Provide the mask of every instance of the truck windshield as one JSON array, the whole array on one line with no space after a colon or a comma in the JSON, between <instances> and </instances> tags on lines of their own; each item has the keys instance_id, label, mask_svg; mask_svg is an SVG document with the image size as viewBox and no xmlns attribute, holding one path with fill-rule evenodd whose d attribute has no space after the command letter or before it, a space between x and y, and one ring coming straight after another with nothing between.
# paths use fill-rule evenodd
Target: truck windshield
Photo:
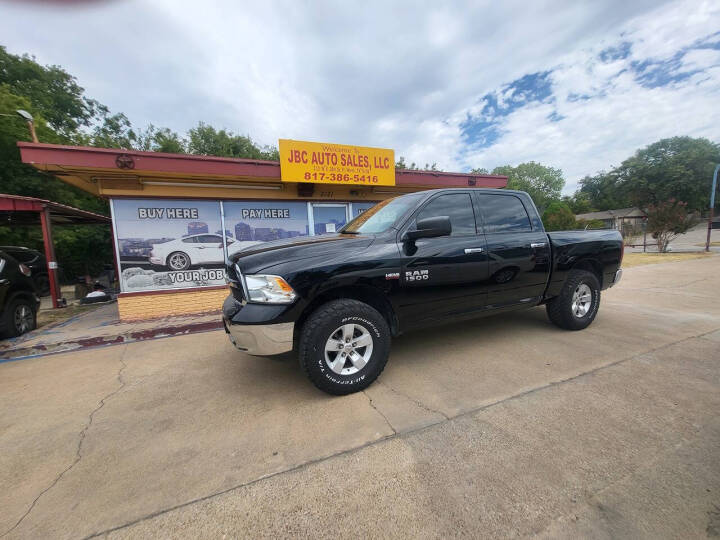
<instances>
[{"instance_id":1,"label":"truck windshield","mask_svg":"<svg viewBox=\"0 0 720 540\"><path fill-rule=\"evenodd\" d=\"M415 193L385 200L367 210L348 223L340 232L352 234L376 234L384 232L395 224L406 212L411 207L415 205L418 199L425 195L422 193Z\"/></svg>"}]
</instances>

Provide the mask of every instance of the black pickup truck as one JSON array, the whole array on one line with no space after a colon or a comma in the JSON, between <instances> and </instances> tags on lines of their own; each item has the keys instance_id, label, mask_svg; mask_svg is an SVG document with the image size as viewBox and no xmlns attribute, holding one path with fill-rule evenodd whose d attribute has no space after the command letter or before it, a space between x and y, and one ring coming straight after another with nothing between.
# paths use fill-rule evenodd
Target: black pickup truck
<instances>
[{"instance_id":1,"label":"black pickup truck","mask_svg":"<svg viewBox=\"0 0 720 540\"><path fill-rule=\"evenodd\" d=\"M600 303L600 291L616 284L622 275L623 242L619 232L611 230L546 232L531 199L525 192L469 188L433 190L408 194L385 200L355 218L336 234L274 241L246 248L228 261L227 274L231 292L222 307L226 332L237 348L249 354L263 356L297 350L302 368L317 387L331 394L347 394L364 389L378 377L388 360L391 338L407 331L545 304L550 321L564 329L581 330L595 319Z\"/></svg>"}]
</instances>

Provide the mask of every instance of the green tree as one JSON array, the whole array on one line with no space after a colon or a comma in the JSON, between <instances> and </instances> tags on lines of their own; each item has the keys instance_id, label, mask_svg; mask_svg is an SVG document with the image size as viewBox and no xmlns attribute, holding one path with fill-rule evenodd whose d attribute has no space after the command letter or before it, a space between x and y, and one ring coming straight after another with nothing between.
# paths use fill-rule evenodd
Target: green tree
<instances>
[{"instance_id":1,"label":"green tree","mask_svg":"<svg viewBox=\"0 0 720 540\"><path fill-rule=\"evenodd\" d=\"M150 124L146 130L139 135L139 146L141 150L158 152L182 154L187 152L187 144L185 140L180 137L177 133L167 128L157 128Z\"/></svg>"},{"instance_id":2,"label":"green tree","mask_svg":"<svg viewBox=\"0 0 720 540\"><path fill-rule=\"evenodd\" d=\"M655 204L650 204L647 208L647 231L651 233L653 237L657 242L659 252L666 252L670 242L679 235L685 233L699 222L696 215L688 213L688 207L687 203L673 199Z\"/></svg>"},{"instance_id":3,"label":"green tree","mask_svg":"<svg viewBox=\"0 0 720 540\"><path fill-rule=\"evenodd\" d=\"M560 199L562 189L565 183L561 170L534 162L527 162L514 167L509 165L497 167L493 170L493 174L508 176L508 188L527 192L531 197L541 213L545 210L552 201Z\"/></svg>"},{"instance_id":4,"label":"green tree","mask_svg":"<svg viewBox=\"0 0 720 540\"><path fill-rule=\"evenodd\" d=\"M634 204L642 207L659 204L670 199L686 201L689 212L707 208L714 166L720 162L720 145L703 138L693 138L684 136L663 139L640 150L626 160L614 171L620 183L624 185L626 191Z\"/></svg>"},{"instance_id":5,"label":"green tree","mask_svg":"<svg viewBox=\"0 0 720 540\"><path fill-rule=\"evenodd\" d=\"M144 130L137 130L123 113L112 113L107 107L84 95L84 90L74 77L58 66L43 66L27 55L19 56L8 53L4 47L0 47L0 112L9 116L0 116L0 192L42 198L107 215L107 202L22 163L16 142L29 140L28 126L14 113L18 109L28 110L34 117L38 136L42 142L58 143L176 153L188 153L271 160L279 160L277 147L257 145L249 136L242 136L201 123L189 131L186 139L171 130L150 125ZM97 226L55 227L54 233L57 258L68 279L89 272L94 273L113 260L109 227ZM0 224L0 244L18 244L42 250L42 238L38 227L15 227Z\"/></svg>"},{"instance_id":6,"label":"green tree","mask_svg":"<svg viewBox=\"0 0 720 540\"><path fill-rule=\"evenodd\" d=\"M228 157L270 160L279 161L279 154L277 148L270 146L259 146L248 136L237 135L224 129L218 130L200 121L197 127L189 129L187 147L188 153L202 155L210 155Z\"/></svg>"},{"instance_id":7,"label":"green tree","mask_svg":"<svg viewBox=\"0 0 720 540\"><path fill-rule=\"evenodd\" d=\"M27 126L14 111L24 109L33 115L39 139L44 142L59 143L82 143L87 137L79 131L81 126L87 126L99 110L96 102L83 98L82 90L71 76L55 66L47 67L40 66L27 56L21 57L10 55L0 46L0 113L8 116L0 116L0 192L42 198L103 214L108 214L108 203L21 162L17 141L30 141ZM63 226L54 228L56 255L67 280L90 271L95 273L112 260L110 228L106 226ZM11 224L0 225L0 245L23 245L40 250L44 249L39 226L18 227Z\"/></svg>"},{"instance_id":8,"label":"green tree","mask_svg":"<svg viewBox=\"0 0 720 540\"><path fill-rule=\"evenodd\" d=\"M395 164L395 168L399 170L414 170L437 171L442 171L442 169L439 169L436 162L431 163L433 164L426 163L424 168L420 169L413 161L409 166L406 162L404 157L400 156L399 160Z\"/></svg>"},{"instance_id":9,"label":"green tree","mask_svg":"<svg viewBox=\"0 0 720 540\"><path fill-rule=\"evenodd\" d=\"M107 112L107 108L95 101L84 96L84 89L80 87L75 78L58 66L43 66L27 55L19 56L8 53L5 47L0 46L0 84L8 85L8 91L15 95L24 97L31 103L34 111L43 117L57 136L67 142L74 141L80 127L90 126L101 111Z\"/></svg>"},{"instance_id":10,"label":"green tree","mask_svg":"<svg viewBox=\"0 0 720 540\"><path fill-rule=\"evenodd\" d=\"M107 114L103 113L89 136L87 136L86 144L92 146L107 148L138 149L140 140L138 135L132 127L131 123L127 117L122 113L112 114Z\"/></svg>"},{"instance_id":11,"label":"green tree","mask_svg":"<svg viewBox=\"0 0 720 540\"><path fill-rule=\"evenodd\" d=\"M547 231L570 230L577 228L577 224L575 216L567 204L560 201L551 201L542 215L543 225Z\"/></svg>"},{"instance_id":12,"label":"green tree","mask_svg":"<svg viewBox=\"0 0 720 540\"><path fill-rule=\"evenodd\" d=\"M656 205L671 198L686 201L690 211L703 210L708 206L713 167L720 162L720 145L704 138L673 137L658 141L638 151L632 156L608 172L601 172L593 176L587 176L581 180L579 189L575 195L587 197L592 208L599 210L605 210L636 206L644 208L650 205Z\"/></svg>"},{"instance_id":13,"label":"green tree","mask_svg":"<svg viewBox=\"0 0 720 540\"><path fill-rule=\"evenodd\" d=\"M570 209L575 214L582 214L594 211L588 195L579 191L571 196L563 196L562 200Z\"/></svg>"},{"instance_id":14,"label":"green tree","mask_svg":"<svg viewBox=\"0 0 720 540\"><path fill-rule=\"evenodd\" d=\"M579 198L582 197L589 201L591 207L596 210L608 210L628 207L632 205L631 201L627 193L626 186L620 181L616 172L612 171L609 173L601 172L593 176L587 176L580 180L579 185L579 189L574 196Z\"/></svg>"}]
</instances>

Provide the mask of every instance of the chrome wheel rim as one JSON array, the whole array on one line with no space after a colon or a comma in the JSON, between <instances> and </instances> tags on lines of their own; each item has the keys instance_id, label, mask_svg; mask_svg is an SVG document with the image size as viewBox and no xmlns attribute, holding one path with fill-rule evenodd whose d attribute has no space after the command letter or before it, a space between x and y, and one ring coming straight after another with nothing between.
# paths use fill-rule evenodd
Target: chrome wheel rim
<instances>
[{"instance_id":1,"label":"chrome wheel rim","mask_svg":"<svg viewBox=\"0 0 720 540\"><path fill-rule=\"evenodd\" d=\"M592 303L592 292L589 286L582 282L575 290L573 294L571 308L574 315L579 318L584 317L590 310Z\"/></svg>"},{"instance_id":2,"label":"chrome wheel rim","mask_svg":"<svg viewBox=\"0 0 720 540\"><path fill-rule=\"evenodd\" d=\"M368 330L362 325L350 323L341 326L332 332L326 343L324 352L326 365L335 373L339 375L352 375L363 369L370 361L373 349L373 339Z\"/></svg>"},{"instance_id":3,"label":"chrome wheel rim","mask_svg":"<svg viewBox=\"0 0 720 540\"><path fill-rule=\"evenodd\" d=\"M21 334L26 332L30 330L32 326L32 310L26 305L19 305L16 309L14 315L15 329Z\"/></svg>"},{"instance_id":4,"label":"chrome wheel rim","mask_svg":"<svg viewBox=\"0 0 720 540\"><path fill-rule=\"evenodd\" d=\"M170 256L169 264L171 268L176 270L180 270L184 269L187 265L187 256L181 253L175 253Z\"/></svg>"}]
</instances>

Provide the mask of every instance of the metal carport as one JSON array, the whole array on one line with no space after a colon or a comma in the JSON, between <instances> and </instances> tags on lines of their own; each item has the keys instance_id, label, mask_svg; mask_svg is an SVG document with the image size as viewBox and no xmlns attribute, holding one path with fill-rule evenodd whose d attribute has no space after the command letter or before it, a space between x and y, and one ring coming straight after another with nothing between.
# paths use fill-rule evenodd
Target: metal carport
<instances>
[{"instance_id":1,"label":"metal carport","mask_svg":"<svg viewBox=\"0 0 720 540\"><path fill-rule=\"evenodd\" d=\"M40 225L42 230L45 256L48 264L48 275L53 306L56 309L60 304L60 289L57 278L57 264L52 237L52 226L57 225L73 225L96 224L111 225L110 217L42 199L8 194L0 194L0 225L21 226L27 226Z\"/></svg>"}]
</instances>

